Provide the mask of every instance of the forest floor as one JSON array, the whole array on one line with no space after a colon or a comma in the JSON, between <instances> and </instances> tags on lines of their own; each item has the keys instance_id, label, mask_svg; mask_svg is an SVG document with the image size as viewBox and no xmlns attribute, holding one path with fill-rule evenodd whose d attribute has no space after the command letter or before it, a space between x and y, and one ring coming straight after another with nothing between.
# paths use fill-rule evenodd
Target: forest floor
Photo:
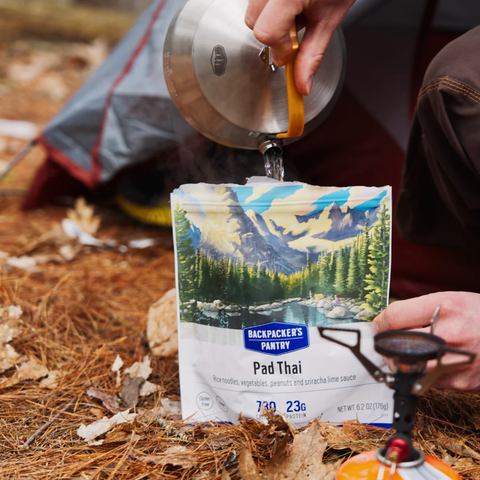
<instances>
[{"instance_id":1,"label":"forest floor","mask_svg":"<svg viewBox=\"0 0 480 480\"><path fill-rule=\"evenodd\" d=\"M28 212L21 211L23 195L45 154L37 147L0 185L0 309L0 432L0 478L138 479L143 478L223 479L240 477L240 470L245 479L276 478L279 467L286 478L302 478L305 473L294 461L306 457L305 442L315 449L316 477L320 479L337 466L335 462L378 447L391 432L351 422L339 428L318 422L302 433L285 423L281 417L270 415L267 425L251 420L241 420L239 425L190 425L180 420L177 357L156 358L149 349L146 331L148 309L175 284L171 230L143 226L130 220L113 207L98 206L96 213L102 219L96 236L101 239L114 239L125 245L133 239L154 238L153 247L123 251L83 246L61 234L61 224L76 199ZM105 56L108 49L100 42L87 44L33 39L18 39L0 44L0 119L27 120L42 129ZM453 465L465 480L480 479L480 395L433 391L422 399L413 441L426 452ZM88 426L106 416L110 419L133 404L130 396L140 392L127 384L143 368L147 370L152 393L139 398L122 424L113 420L109 432L92 432L89 440L79 436L81 424ZM0 135L0 170L25 141ZM247 452L251 454L255 465L268 473L262 478L254 472ZM111 369L119 356L124 366L117 373Z\"/></svg>"}]
</instances>

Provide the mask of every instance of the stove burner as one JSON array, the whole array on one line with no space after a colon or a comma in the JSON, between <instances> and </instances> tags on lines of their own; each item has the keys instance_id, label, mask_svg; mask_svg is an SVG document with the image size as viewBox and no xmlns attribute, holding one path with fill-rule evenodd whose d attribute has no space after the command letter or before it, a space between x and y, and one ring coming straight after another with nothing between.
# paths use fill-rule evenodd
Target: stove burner
<instances>
[{"instance_id":1,"label":"stove burner","mask_svg":"<svg viewBox=\"0 0 480 480\"><path fill-rule=\"evenodd\" d=\"M420 332L400 331L391 331L381 333L375 336L374 343L375 350L382 355L389 358L396 358L400 363L413 364L439 358L445 353L446 342L442 339L436 336L429 334Z\"/></svg>"}]
</instances>

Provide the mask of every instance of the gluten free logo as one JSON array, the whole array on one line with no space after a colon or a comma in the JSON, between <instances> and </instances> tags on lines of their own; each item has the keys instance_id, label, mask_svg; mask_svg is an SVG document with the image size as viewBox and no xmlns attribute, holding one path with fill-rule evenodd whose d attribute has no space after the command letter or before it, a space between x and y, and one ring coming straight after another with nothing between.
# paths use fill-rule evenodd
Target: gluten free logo
<instances>
[{"instance_id":1,"label":"gluten free logo","mask_svg":"<svg viewBox=\"0 0 480 480\"><path fill-rule=\"evenodd\" d=\"M227 58L225 48L221 45L217 45L212 49L211 63L214 74L218 76L222 76L225 73L227 64Z\"/></svg>"},{"instance_id":2,"label":"gluten free logo","mask_svg":"<svg viewBox=\"0 0 480 480\"><path fill-rule=\"evenodd\" d=\"M208 410L212 408L213 406L213 399L211 395L207 392L202 392L197 395L196 401L197 405L200 410Z\"/></svg>"}]
</instances>

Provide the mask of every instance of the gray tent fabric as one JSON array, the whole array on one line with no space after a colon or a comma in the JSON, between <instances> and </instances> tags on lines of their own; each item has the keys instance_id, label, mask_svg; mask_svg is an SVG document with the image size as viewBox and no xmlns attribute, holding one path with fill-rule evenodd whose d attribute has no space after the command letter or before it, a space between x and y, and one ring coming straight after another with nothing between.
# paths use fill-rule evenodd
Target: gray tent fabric
<instances>
[{"instance_id":1,"label":"gray tent fabric","mask_svg":"<svg viewBox=\"0 0 480 480\"><path fill-rule=\"evenodd\" d=\"M195 132L176 109L170 99L163 75L163 46L168 27L175 14L184 4L186 0L155 0L103 64L71 99L63 109L46 127L39 140L45 147L50 158L89 187L93 188L109 180L122 168L150 159L154 155L176 145Z\"/></svg>"}]
</instances>

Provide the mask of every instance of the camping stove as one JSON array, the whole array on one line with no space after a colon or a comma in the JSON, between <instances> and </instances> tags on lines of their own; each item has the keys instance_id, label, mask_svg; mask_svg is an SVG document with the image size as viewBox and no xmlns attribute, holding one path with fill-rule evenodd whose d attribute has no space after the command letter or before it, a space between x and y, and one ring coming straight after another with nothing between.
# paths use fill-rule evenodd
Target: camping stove
<instances>
[{"instance_id":1,"label":"camping stove","mask_svg":"<svg viewBox=\"0 0 480 480\"><path fill-rule=\"evenodd\" d=\"M374 346L376 351L390 360L393 373L385 373L360 352L361 333L357 330L327 327L317 327L322 337L350 349L375 380L384 383L394 390L394 413L392 427L397 431L379 450L357 455L343 464L336 474L336 480L462 480L453 469L442 461L427 455L412 446L411 436L418 398L443 374L453 368L471 364L475 358L475 354L448 346L444 340L433 334L434 326L438 318L440 307L438 307L431 321L431 333L398 330L379 333L374 338ZM433 360L437 362L434 368L426 374L426 363ZM456 361L445 362L445 354L455 354ZM354 342L347 343L341 340L342 336L346 341L346 335L354 337Z\"/></svg>"}]
</instances>

